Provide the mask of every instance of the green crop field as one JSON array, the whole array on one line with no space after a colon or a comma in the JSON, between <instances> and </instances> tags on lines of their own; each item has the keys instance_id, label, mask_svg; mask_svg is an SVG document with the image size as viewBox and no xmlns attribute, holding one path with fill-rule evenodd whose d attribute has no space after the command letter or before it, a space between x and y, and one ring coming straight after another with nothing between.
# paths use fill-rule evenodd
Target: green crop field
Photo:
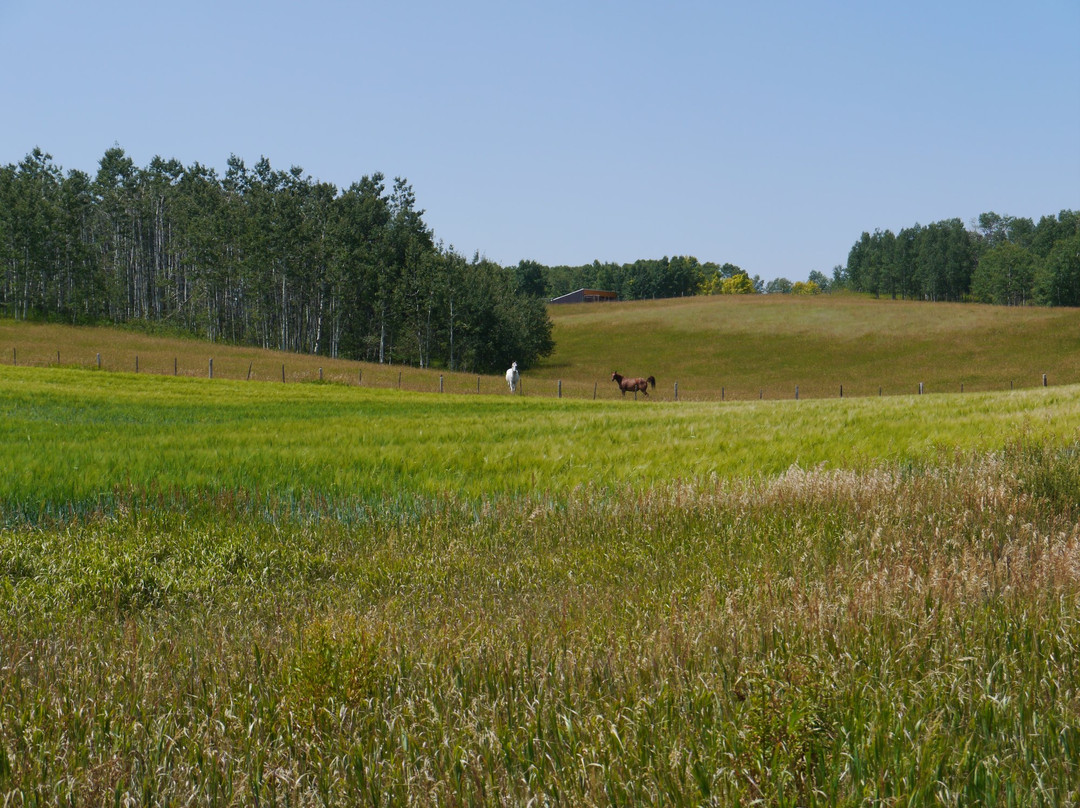
<instances>
[{"instance_id":1,"label":"green crop field","mask_svg":"<svg viewBox=\"0 0 1080 808\"><path fill-rule=\"evenodd\" d=\"M0 794L4 805L1066 805L1080 800L1080 379L1070 380L1073 312L945 308L843 298L809 306L673 301L555 312L558 353L525 375L525 396L509 396L500 381L433 371L384 368L99 329L0 323L14 360L0 366ZM645 401L618 397L602 375L616 369L680 381L680 401L665 387ZM912 353L905 318L926 329L938 310L937 334ZM876 373L861 395L852 379L861 366ZM772 335L754 344L750 320ZM893 335L870 338L871 321ZM827 393L841 377L846 397Z\"/></svg>"},{"instance_id":2,"label":"green crop field","mask_svg":"<svg viewBox=\"0 0 1080 808\"><path fill-rule=\"evenodd\" d=\"M1080 424L1080 386L1037 388L1004 394L983 393L808 401L643 403L500 396L444 396L332 385L283 385L91 372L83 370L1 367L0 406L0 502L12 513L29 516L92 511L110 503L119 490L186 499L222 491L262 497L269 502L316 500L338 507L381 505L387 500L422 500L448 492L472 499L507 497L568 497L579 487L640 490L679 481L698 486L719 479L772 477L793 466L862 469L885 463L925 463L950 450L997 450L1018 437L1059 444L1075 438Z\"/></svg>"}]
</instances>

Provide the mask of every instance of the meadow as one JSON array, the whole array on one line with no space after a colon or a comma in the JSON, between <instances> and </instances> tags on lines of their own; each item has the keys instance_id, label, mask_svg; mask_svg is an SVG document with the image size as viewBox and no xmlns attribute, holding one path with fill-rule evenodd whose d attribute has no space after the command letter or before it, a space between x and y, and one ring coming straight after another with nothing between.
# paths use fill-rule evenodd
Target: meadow
<instances>
[{"instance_id":1,"label":"meadow","mask_svg":"<svg viewBox=\"0 0 1080 808\"><path fill-rule=\"evenodd\" d=\"M798 385L800 397L829 398L855 396L904 395L923 390L936 393L1008 390L1039 386L1045 373L1050 384L1080 384L1080 309L1029 308L884 300L861 296L723 295L628 303L549 306L558 347L555 355L531 373L549 386L561 377L569 377L584 396L591 393L593 379L599 379L602 392L613 370L632 376L656 376L661 397L672 397L674 381L679 383L679 399L790 399Z\"/></svg>"},{"instance_id":2,"label":"meadow","mask_svg":"<svg viewBox=\"0 0 1080 808\"><path fill-rule=\"evenodd\" d=\"M1062 805L1080 802L1080 385L1034 383L1013 391L685 401L474 393L475 376L459 396L323 381L306 371L288 384L104 371L47 362L0 366L0 794L5 805ZM592 370L575 375L586 392Z\"/></svg>"},{"instance_id":3,"label":"meadow","mask_svg":"<svg viewBox=\"0 0 1080 808\"><path fill-rule=\"evenodd\" d=\"M579 488L643 490L666 483L711 484L718 479L769 478L792 467L866 469L884 462L916 464L935 460L942 452L999 449L1010 436L1062 444L1074 438L1080 421L1080 386L1039 388L1002 394L933 395L835 400L655 403L496 396L421 394L323 384L280 385L45 368L0 367L0 443L0 500L10 521L109 510L126 495L154 498L164 505L224 494L263 501L266 507L344 514L347 510L410 508L449 491L468 500L570 497Z\"/></svg>"},{"instance_id":4,"label":"meadow","mask_svg":"<svg viewBox=\"0 0 1080 808\"><path fill-rule=\"evenodd\" d=\"M864 397L917 394L921 383L925 393L996 392L1041 386L1044 373L1050 385L1080 384L1080 308L1012 307L883 300L860 296L725 295L667 300L549 306L557 351L522 375L525 396L612 399L620 397L610 374L657 377L658 387L649 394L661 400L673 400L678 382L680 400L782 400L804 398ZM97 368L99 356L102 370L208 378L212 359L214 378L291 383L323 381L371 388L426 392L498 394L507 392L503 377L359 362L201 341L169 334L0 320L0 363L39 367L54 366Z\"/></svg>"}]
</instances>

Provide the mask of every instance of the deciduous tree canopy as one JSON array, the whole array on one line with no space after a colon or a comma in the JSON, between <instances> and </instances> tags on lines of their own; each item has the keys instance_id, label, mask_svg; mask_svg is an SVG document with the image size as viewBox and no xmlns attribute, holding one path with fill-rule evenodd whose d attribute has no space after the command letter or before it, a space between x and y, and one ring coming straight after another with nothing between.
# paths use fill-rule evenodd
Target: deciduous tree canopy
<instances>
[{"instance_id":1,"label":"deciduous tree canopy","mask_svg":"<svg viewBox=\"0 0 1080 808\"><path fill-rule=\"evenodd\" d=\"M1002 216L992 212L981 214L970 230L957 218L922 226L917 224L894 235L891 231L864 232L852 248L840 280L852 290L899 298L960 301L966 300L1009 305L1042 304L1080 306L1080 213L1065 209L1056 217L1045 216L1036 224L1029 219Z\"/></svg>"},{"instance_id":2,"label":"deciduous tree canopy","mask_svg":"<svg viewBox=\"0 0 1080 808\"><path fill-rule=\"evenodd\" d=\"M19 318L63 319L72 322L147 322L218 339L291 351L475 371L500 370L516 360L523 369L553 350L551 324L542 301L521 289L514 271L477 259L471 263L435 242L408 182L399 178L388 188L382 174L366 176L345 190L312 179L297 167L278 172L263 158L250 169L239 157L230 157L224 178L198 163L189 166L157 157L140 170L119 146L106 151L93 178L80 171L63 172L38 148L17 165L0 166L0 313Z\"/></svg>"},{"instance_id":3,"label":"deciduous tree canopy","mask_svg":"<svg viewBox=\"0 0 1080 808\"><path fill-rule=\"evenodd\" d=\"M141 169L117 146L106 151L94 176L75 170L64 173L46 152L36 148L19 163L0 167L0 315L81 322L144 323L237 343L347 358L485 372L505 369L513 360L525 369L555 348L545 300L583 287L611 290L624 300L725 293L833 291L842 288L896 298L1080 306L1080 213L1067 210L1038 222L986 212L967 228L958 218L891 231L864 232L831 279L812 271L806 284L779 278L766 285L734 264L703 263L691 256L551 268L529 260L508 269L476 256L470 261L434 241L409 183L398 177L391 185L377 172L343 189L311 179L298 166L279 172L263 157L252 168L233 155L222 178L211 168L157 157Z\"/></svg>"},{"instance_id":4,"label":"deciduous tree canopy","mask_svg":"<svg viewBox=\"0 0 1080 808\"><path fill-rule=\"evenodd\" d=\"M720 265L710 262L703 263L693 256L675 256L670 258L638 260L631 264L602 263L596 260L591 264L573 267L569 266L544 267L531 261L524 261L519 264L519 272L528 266L533 273L538 272L543 280L543 293L551 297L562 295L580 288L597 288L616 292L621 300L634 300L722 293L725 281L740 275L748 277L749 290L739 281L739 291L764 292L764 283L757 277L750 279L742 269L730 263Z\"/></svg>"}]
</instances>

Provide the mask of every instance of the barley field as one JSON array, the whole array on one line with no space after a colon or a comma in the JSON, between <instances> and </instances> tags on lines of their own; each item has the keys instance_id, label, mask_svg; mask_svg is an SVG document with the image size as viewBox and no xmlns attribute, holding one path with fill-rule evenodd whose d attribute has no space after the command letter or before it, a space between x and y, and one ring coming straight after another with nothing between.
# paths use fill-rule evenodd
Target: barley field
<instances>
[{"instance_id":1,"label":"barley field","mask_svg":"<svg viewBox=\"0 0 1080 808\"><path fill-rule=\"evenodd\" d=\"M0 366L0 794L4 805L776 805L1069 805L1080 800L1080 386L1064 384L1003 391L800 399L640 401L491 393L448 395L297 378L288 384L28 363Z\"/></svg>"}]
</instances>

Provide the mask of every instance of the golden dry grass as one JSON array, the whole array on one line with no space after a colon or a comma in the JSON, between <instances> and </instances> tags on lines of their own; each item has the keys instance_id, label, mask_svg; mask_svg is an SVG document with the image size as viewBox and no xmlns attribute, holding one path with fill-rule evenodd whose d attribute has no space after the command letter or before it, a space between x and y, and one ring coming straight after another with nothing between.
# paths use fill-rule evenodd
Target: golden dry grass
<instances>
[{"instance_id":1,"label":"golden dry grass","mask_svg":"<svg viewBox=\"0 0 1080 808\"><path fill-rule=\"evenodd\" d=\"M777 295L696 297L687 299L551 307L557 353L530 374L542 379L571 378L588 389L591 378L610 388L610 372L657 377L661 395L670 397L678 381L680 398L792 398L798 385L800 397L828 397L859 396L917 393L921 382L925 392L989 391L1038 386L1046 373L1050 385L1080 382L1080 309L1019 308L882 300L850 295L808 297Z\"/></svg>"},{"instance_id":2,"label":"golden dry grass","mask_svg":"<svg viewBox=\"0 0 1080 808\"><path fill-rule=\"evenodd\" d=\"M1080 309L991 306L884 300L852 295L795 296L754 295L552 306L556 353L522 375L524 395L555 397L590 398L619 397L610 373L657 377L658 387L649 394L660 399L678 398L688 400L795 398L824 398L907 394L923 392L997 391L1041 386L1044 373L1051 385L1080 383ZM212 358L214 377L268 381L293 382L322 379L345 384L432 392L440 390L459 393L508 393L503 377L347 361L100 327L73 327L0 320L0 363L96 366L98 353L104 370L145 372L208 377Z\"/></svg>"},{"instance_id":3,"label":"golden dry grass","mask_svg":"<svg viewBox=\"0 0 1080 808\"><path fill-rule=\"evenodd\" d=\"M405 365L378 364L205 341L181 336L163 336L110 327L76 326L22 322L0 319L0 362L25 366L55 366L97 368L99 355L101 369L106 371L208 378L212 368L213 378L285 383L322 381L386 389L396 388L422 392L438 392L441 378L444 392L469 393L481 392L490 394L506 391L505 381L500 377L417 368Z\"/></svg>"}]
</instances>

